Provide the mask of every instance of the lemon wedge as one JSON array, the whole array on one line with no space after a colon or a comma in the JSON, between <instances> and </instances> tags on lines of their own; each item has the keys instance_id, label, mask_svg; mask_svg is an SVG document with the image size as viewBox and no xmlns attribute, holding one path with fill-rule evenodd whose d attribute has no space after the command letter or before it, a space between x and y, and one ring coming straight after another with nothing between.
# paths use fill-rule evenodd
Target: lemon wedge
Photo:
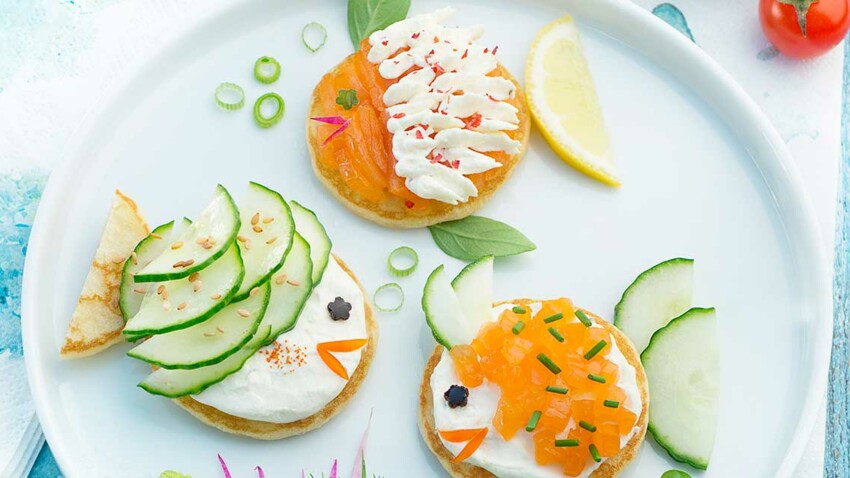
<instances>
[{"instance_id":1,"label":"lemon wedge","mask_svg":"<svg viewBox=\"0 0 850 478\"><path fill-rule=\"evenodd\" d=\"M583 53L578 29L571 16L565 16L549 24L538 33L532 45L526 67L526 89L528 103L533 117L543 136L563 161L584 173L608 185L620 186L617 169L612 159L600 104L590 72Z\"/></svg>"}]
</instances>

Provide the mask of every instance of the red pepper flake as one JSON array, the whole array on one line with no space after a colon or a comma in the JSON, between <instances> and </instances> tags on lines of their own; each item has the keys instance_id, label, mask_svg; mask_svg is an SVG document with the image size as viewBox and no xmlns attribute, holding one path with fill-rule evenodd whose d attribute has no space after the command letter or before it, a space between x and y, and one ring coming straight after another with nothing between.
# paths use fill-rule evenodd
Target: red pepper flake
<instances>
[{"instance_id":1,"label":"red pepper flake","mask_svg":"<svg viewBox=\"0 0 850 478\"><path fill-rule=\"evenodd\" d=\"M439 39L436 35L434 38L434 43L439 43L440 40Z\"/></svg>"},{"instance_id":2,"label":"red pepper flake","mask_svg":"<svg viewBox=\"0 0 850 478\"><path fill-rule=\"evenodd\" d=\"M389 40L385 39L380 43L384 46L387 46L388 45L388 41Z\"/></svg>"},{"instance_id":3,"label":"red pepper flake","mask_svg":"<svg viewBox=\"0 0 850 478\"><path fill-rule=\"evenodd\" d=\"M398 65L400 63L399 60L395 60L394 59L393 64Z\"/></svg>"},{"instance_id":4,"label":"red pepper flake","mask_svg":"<svg viewBox=\"0 0 850 478\"><path fill-rule=\"evenodd\" d=\"M263 355L270 368L284 370L284 373L291 373L296 368L306 364L307 355L306 349L297 345L289 343L287 339L282 343L276 341L271 344L271 346L260 350L260 355Z\"/></svg>"},{"instance_id":5,"label":"red pepper flake","mask_svg":"<svg viewBox=\"0 0 850 478\"><path fill-rule=\"evenodd\" d=\"M423 129L427 130L429 127L429 125L420 123L421 124L417 125Z\"/></svg>"},{"instance_id":6,"label":"red pepper flake","mask_svg":"<svg viewBox=\"0 0 850 478\"><path fill-rule=\"evenodd\" d=\"M404 204L409 209L413 208L415 206L414 202L410 201L411 200L406 200Z\"/></svg>"},{"instance_id":7,"label":"red pepper flake","mask_svg":"<svg viewBox=\"0 0 850 478\"><path fill-rule=\"evenodd\" d=\"M497 46L495 47L494 48L492 52L493 55L496 55L497 51L499 47Z\"/></svg>"},{"instance_id":8,"label":"red pepper flake","mask_svg":"<svg viewBox=\"0 0 850 478\"><path fill-rule=\"evenodd\" d=\"M406 116L405 113L401 112L399 113L397 113L393 115L392 114L392 118L398 119L402 118Z\"/></svg>"},{"instance_id":9,"label":"red pepper flake","mask_svg":"<svg viewBox=\"0 0 850 478\"><path fill-rule=\"evenodd\" d=\"M410 37L413 39L418 39L420 35L421 32L417 32L415 33Z\"/></svg>"},{"instance_id":10,"label":"red pepper flake","mask_svg":"<svg viewBox=\"0 0 850 478\"><path fill-rule=\"evenodd\" d=\"M437 153L437 154L433 156L430 160L430 162L433 164L438 163L443 160L443 156L441 153Z\"/></svg>"},{"instance_id":11,"label":"red pepper flake","mask_svg":"<svg viewBox=\"0 0 850 478\"><path fill-rule=\"evenodd\" d=\"M440 114L444 115L448 115L447 111L446 110L442 110L441 112L440 110Z\"/></svg>"},{"instance_id":12,"label":"red pepper flake","mask_svg":"<svg viewBox=\"0 0 850 478\"><path fill-rule=\"evenodd\" d=\"M498 102L499 100L496 99L489 94L485 94L485 96L489 99L494 102Z\"/></svg>"},{"instance_id":13,"label":"red pepper flake","mask_svg":"<svg viewBox=\"0 0 850 478\"><path fill-rule=\"evenodd\" d=\"M479 112L474 114L467 120L465 120L465 128L469 129L473 129L479 127L482 121L482 116Z\"/></svg>"},{"instance_id":14,"label":"red pepper flake","mask_svg":"<svg viewBox=\"0 0 850 478\"><path fill-rule=\"evenodd\" d=\"M466 49L463 54L461 58L462 59L466 59L468 55L468 51L470 50Z\"/></svg>"},{"instance_id":15,"label":"red pepper flake","mask_svg":"<svg viewBox=\"0 0 850 478\"><path fill-rule=\"evenodd\" d=\"M452 168L457 169L459 168L459 160L454 160L450 163Z\"/></svg>"},{"instance_id":16,"label":"red pepper flake","mask_svg":"<svg viewBox=\"0 0 850 478\"><path fill-rule=\"evenodd\" d=\"M489 52L489 48L485 47L485 50L484 48L483 53L485 53L485 54Z\"/></svg>"},{"instance_id":17,"label":"red pepper flake","mask_svg":"<svg viewBox=\"0 0 850 478\"><path fill-rule=\"evenodd\" d=\"M427 56L433 56L435 54L435 50L433 48L428 54Z\"/></svg>"},{"instance_id":18,"label":"red pepper flake","mask_svg":"<svg viewBox=\"0 0 850 478\"><path fill-rule=\"evenodd\" d=\"M416 130L416 134L415 134L417 139L424 139L424 137L421 130Z\"/></svg>"},{"instance_id":19,"label":"red pepper flake","mask_svg":"<svg viewBox=\"0 0 850 478\"><path fill-rule=\"evenodd\" d=\"M445 72L444 68L438 63L434 65L433 64L432 70L437 74L441 74Z\"/></svg>"}]
</instances>

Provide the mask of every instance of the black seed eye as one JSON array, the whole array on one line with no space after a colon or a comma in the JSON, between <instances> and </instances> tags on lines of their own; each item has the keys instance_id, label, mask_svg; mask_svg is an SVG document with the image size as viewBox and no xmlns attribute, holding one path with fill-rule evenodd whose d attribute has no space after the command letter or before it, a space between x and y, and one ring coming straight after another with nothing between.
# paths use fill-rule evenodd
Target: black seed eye
<instances>
[{"instance_id":1,"label":"black seed eye","mask_svg":"<svg viewBox=\"0 0 850 478\"><path fill-rule=\"evenodd\" d=\"M328 304L327 308L329 312L331 319L335 321L342 320L348 320L350 316L350 312L352 308L351 304L347 302L340 297L336 297L334 301L329 303Z\"/></svg>"},{"instance_id":2,"label":"black seed eye","mask_svg":"<svg viewBox=\"0 0 850 478\"><path fill-rule=\"evenodd\" d=\"M444 393L444 397L450 407L450 408L465 407L468 402L469 391L467 387L456 385L451 385L449 389Z\"/></svg>"}]
</instances>

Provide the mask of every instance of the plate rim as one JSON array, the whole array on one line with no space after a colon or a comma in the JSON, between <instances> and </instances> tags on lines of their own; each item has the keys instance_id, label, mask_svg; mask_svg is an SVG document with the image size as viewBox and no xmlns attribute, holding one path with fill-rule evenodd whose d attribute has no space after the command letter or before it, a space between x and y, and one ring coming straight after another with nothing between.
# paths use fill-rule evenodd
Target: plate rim
<instances>
[{"instance_id":1,"label":"plate rim","mask_svg":"<svg viewBox=\"0 0 850 478\"><path fill-rule=\"evenodd\" d=\"M802 294L805 303L818 312L806 325L812 334L810 356L815 369L808 377L808 390L801 409L793 438L787 442L786 455L777 471L777 476L790 476L799 462L810 438L827 386L833 333L832 310L832 288L824 244L811 201L795 162L774 126L751 97L730 74L702 49L671 26L639 6L627 0L598 0L591 2L576 0L559 0L570 14L591 25L605 25L602 30L616 29L619 40L674 77L703 101L732 131L737 140L745 144L747 135L732 127L733 122L749 129L751 134L760 134L760 147L773 153L769 159L761 160L755 152L747 151L771 191L777 186L788 193L772 199L780 219L790 216L794 223L805 225L788 242L800 248L809 259L806 294ZM38 270L45 267L36 253L48 244L50 225L47 211L55 209L69 186L69 172L81 159L84 145L90 142L93 128L116 101L131 91L138 78L167 59L169 53L202 30L230 15L239 13L250 0L228 0L221 6L213 9L180 32L153 49L105 90L84 115L66 142L62 161L51 173L43 192L31 231L23 273L21 307L22 338L28 383L43 432L63 473L74 470L74 462L50 417L50 403L45 392L37 343L39 308L36 279ZM643 43L641 37L663 42L666 52L660 53L634 46ZM717 105L719 98L725 98L724 109L732 113L724 114ZM671 69L670 63L680 65Z\"/></svg>"}]
</instances>

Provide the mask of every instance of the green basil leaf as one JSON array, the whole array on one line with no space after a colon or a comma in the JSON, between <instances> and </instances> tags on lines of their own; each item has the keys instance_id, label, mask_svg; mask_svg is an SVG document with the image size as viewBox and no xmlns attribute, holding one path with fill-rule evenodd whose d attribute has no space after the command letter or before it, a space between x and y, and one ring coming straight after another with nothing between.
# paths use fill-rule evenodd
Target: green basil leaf
<instances>
[{"instance_id":1,"label":"green basil leaf","mask_svg":"<svg viewBox=\"0 0 850 478\"><path fill-rule=\"evenodd\" d=\"M691 478L691 475L683 471L675 469L672 469L665 472L661 475L661 478Z\"/></svg>"},{"instance_id":2,"label":"green basil leaf","mask_svg":"<svg viewBox=\"0 0 850 478\"><path fill-rule=\"evenodd\" d=\"M159 478L191 478L191 476L187 475L172 470L168 470L163 472L162 472Z\"/></svg>"},{"instance_id":3,"label":"green basil leaf","mask_svg":"<svg viewBox=\"0 0 850 478\"><path fill-rule=\"evenodd\" d=\"M396 22L405 19L410 7L410 0L348 0L348 21L349 33L355 50L359 50L360 42L374 32L383 29Z\"/></svg>"},{"instance_id":4,"label":"green basil leaf","mask_svg":"<svg viewBox=\"0 0 850 478\"><path fill-rule=\"evenodd\" d=\"M488 255L497 256L505 256L516 255L536 249L536 245L516 229L502 222L479 216L470 216L463 219L441 223L428 227L432 237L439 248L448 255L463 260L472 261Z\"/></svg>"}]
</instances>

